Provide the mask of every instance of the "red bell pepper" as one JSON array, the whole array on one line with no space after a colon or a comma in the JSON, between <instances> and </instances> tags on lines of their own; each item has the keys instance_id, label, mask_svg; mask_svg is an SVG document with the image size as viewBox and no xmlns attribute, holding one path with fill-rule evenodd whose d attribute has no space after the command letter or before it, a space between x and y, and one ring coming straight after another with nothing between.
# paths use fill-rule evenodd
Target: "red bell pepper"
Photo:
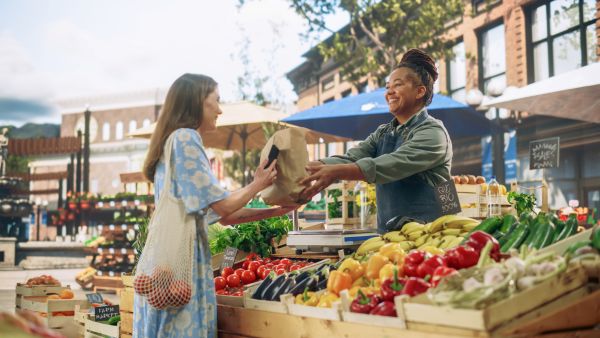
<instances>
[{"instance_id":1,"label":"red bell pepper","mask_svg":"<svg viewBox=\"0 0 600 338\"><path fill-rule=\"evenodd\" d=\"M358 295L352 302L350 308L351 312L369 314L373 308L374 308L378 305L380 301L378 297L375 294L367 296L359 288Z\"/></svg>"},{"instance_id":2,"label":"red bell pepper","mask_svg":"<svg viewBox=\"0 0 600 338\"><path fill-rule=\"evenodd\" d=\"M406 281L403 289L401 294L410 296L411 297L418 295L427 291L432 285L425 280L420 278L414 277L409 277Z\"/></svg>"},{"instance_id":3,"label":"red bell pepper","mask_svg":"<svg viewBox=\"0 0 600 338\"><path fill-rule=\"evenodd\" d=\"M426 252L417 250L411 252L405 257L404 264L404 274L407 276L418 276L417 270L420 264L424 262L426 258Z\"/></svg>"},{"instance_id":4,"label":"red bell pepper","mask_svg":"<svg viewBox=\"0 0 600 338\"><path fill-rule=\"evenodd\" d=\"M440 266L435 269L431 282L432 286L435 287L438 285L442 278L457 273L456 269L445 266Z\"/></svg>"},{"instance_id":5,"label":"red bell pepper","mask_svg":"<svg viewBox=\"0 0 600 338\"><path fill-rule=\"evenodd\" d=\"M388 301L383 301L370 311L370 314L375 315L388 316L393 317L397 316L397 312L396 311L394 302Z\"/></svg>"},{"instance_id":6,"label":"red bell pepper","mask_svg":"<svg viewBox=\"0 0 600 338\"><path fill-rule=\"evenodd\" d=\"M416 277L425 278L428 276L432 277L436 268L440 266L446 266L447 264L445 260L446 259L439 255L434 255L426 260L418 266L417 270Z\"/></svg>"},{"instance_id":7,"label":"red bell pepper","mask_svg":"<svg viewBox=\"0 0 600 338\"><path fill-rule=\"evenodd\" d=\"M445 257L447 262L447 266L457 269L462 269L471 267L476 265L479 259L479 252L469 246L460 246L449 250L445 253Z\"/></svg>"},{"instance_id":8,"label":"red bell pepper","mask_svg":"<svg viewBox=\"0 0 600 338\"><path fill-rule=\"evenodd\" d=\"M500 246L498 241L491 235L485 232L481 231L475 231L470 235L468 241L467 239L466 245L471 247L479 253L483 248L487 242L492 242L493 244L490 255L495 261L500 261Z\"/></svg>"},{"instance_id":9,"label":"red bell pepper","mask_svg":"<svg viewBox=\"0 0 600 338\"><path fill-rule=\"evenodd\" d=\"M394 297L395 297L401 294L404 286L405 279L398 279L398 272L396 268L394 271L394 279L388 279L384 280L381 286L381 296L382 300L387 301L393 301Z\"/></svg>"}]
</instances>

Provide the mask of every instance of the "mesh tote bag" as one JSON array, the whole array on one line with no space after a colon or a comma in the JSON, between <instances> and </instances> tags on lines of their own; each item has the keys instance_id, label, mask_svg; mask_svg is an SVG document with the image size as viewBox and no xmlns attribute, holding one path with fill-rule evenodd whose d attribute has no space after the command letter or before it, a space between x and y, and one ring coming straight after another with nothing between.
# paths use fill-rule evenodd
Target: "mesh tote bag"
<instances>
[{"instance_id":1,"label":"mesh tote bag","mask_svg":"<svg viewBox=\"0 0 600 338\"><path fill-rule=\"evenodd\" d=\"M171 194L171 177L173 170L171 163L171 156L174 134L173 132L167 140L164 151L165 161L165 175L163 189L156 208L149 222L148 236L137 266L134 282L135 291L138 295L146 297L149 304L156 309L177 308L184 306L190 301L193 285L192 274L194 255L194 246L196 238L196 225L195 216L186 213L183 201L176 198Z\"/></svg>"}]
</instances>

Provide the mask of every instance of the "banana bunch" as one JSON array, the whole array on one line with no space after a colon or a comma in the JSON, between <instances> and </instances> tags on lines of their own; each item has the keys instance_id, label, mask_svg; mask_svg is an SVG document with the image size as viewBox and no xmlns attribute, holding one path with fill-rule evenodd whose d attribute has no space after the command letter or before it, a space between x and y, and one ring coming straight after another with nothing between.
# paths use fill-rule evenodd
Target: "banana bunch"
<instances>
[{"instance_id":1,"label":"banana bunch","mask_svg":"<svg viewBox=\"0 0 600 338\"><path fill-rule=\"evenodd\" d=\"M373 237L362 243L356 252L360 255L362 255L379 250L385 243L390 242L399 243L404 251L409 251L413 249L419 249L436 254L439 253L439 249L449 249L458 246L470 231L478 225L479 221L466 217L454 215L447 215L439 218L432 222L427 224L423 224L415 222L406 223L401 230L389 232L381 236Z\"/></svg>"}]
</instances>

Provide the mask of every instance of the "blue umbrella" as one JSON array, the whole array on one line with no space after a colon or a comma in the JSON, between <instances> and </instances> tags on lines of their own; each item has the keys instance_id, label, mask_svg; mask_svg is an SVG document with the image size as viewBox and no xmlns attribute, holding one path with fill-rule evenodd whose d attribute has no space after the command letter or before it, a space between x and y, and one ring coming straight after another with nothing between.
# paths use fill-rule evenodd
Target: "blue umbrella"
<instances>
[{"instance_id":1,"label":"blue umbrella","mask_svg":"<svg viewBox=\"0 0 600 338\"><path fill-rule=\"evenodd\" d=\"M393 119L384 96L385 89L381 88L371 92L347 97L340 100L334 101L299 112L281 120L281 121L321 132L350 138L356 140L364 139L381 125L389 122ZM434 94L432 102L427 108L428 112L434 117L442 121L453 139L471 136L482 136L491 134L491 126L489 120L469 106L442 95Z\"/></svg>"}]
</instances>

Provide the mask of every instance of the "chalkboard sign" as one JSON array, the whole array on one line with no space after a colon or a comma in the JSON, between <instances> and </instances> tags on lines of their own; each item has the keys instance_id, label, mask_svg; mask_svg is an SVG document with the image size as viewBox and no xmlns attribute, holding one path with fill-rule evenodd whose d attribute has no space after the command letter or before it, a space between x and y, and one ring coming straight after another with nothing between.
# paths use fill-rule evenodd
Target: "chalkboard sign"
<instances>
[{"instance_id":1,"label":"chalkboard sign","mask_svg":"<svg viewBox=\"0 0 600 338\"><path fill-rule=\"evenodd\" d=\"M442 215L456 214L461 212L461 208L458 195L453 180L449 180L440 184L435 187L435 196L441 208Z\"/></svg>"},{"instance_id":2,"label":"chalkboard sign","mask_svg":"<svg viewBox=\"0 0 600 338\"><path fill-rule=\"evenodd\" d=\"M233 267L238 250L238 249L230 247L227 247L224 252L222 261L221 268L228 267Z\"/></svg>"},{"instance_id":3,"label":"chalkboard sign","mask_svg":"<svg viewBox=\"0 0 600 338\"><path fill-rule=\"evenodd\" d=\"M554 168L559 166L560 141L560 137L555 137L532 141L529 145L530 169Z\"/></svg>"},{"instance_id":4,"label":"chalkboard sign","mask_svg":"<svg viewBox=\"0 0 600 338\"><path fill-rule=\"evenodd\" d=\"M94 320L97 321L105 321L115 316L120 315L119 309L119 305L116 305L112 306L102 306L94 308Z\"/></svg>"},{"instance_id":5,"label":"chalkboard sign","mask_svg":"<svg viewBox=\"0 0 600 338\"><path fill-rule=\"evenodd\" d=\"M89 293L91 294L86 294L86 297L89 303L103 303L103 297L98 293Z\"/></svg>"}]
</instances>

